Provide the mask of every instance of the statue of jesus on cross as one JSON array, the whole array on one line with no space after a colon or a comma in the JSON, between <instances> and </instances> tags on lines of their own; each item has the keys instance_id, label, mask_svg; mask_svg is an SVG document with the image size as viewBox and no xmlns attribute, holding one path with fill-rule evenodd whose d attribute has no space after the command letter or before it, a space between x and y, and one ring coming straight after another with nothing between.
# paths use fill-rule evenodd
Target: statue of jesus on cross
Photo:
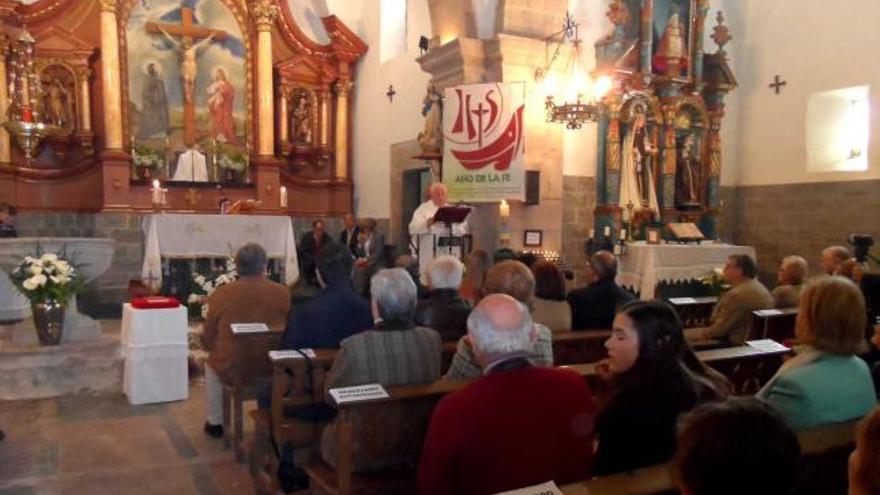
<instances>
[{"instance_id":1,"label":"statue of jesus on cross","mask_svg":"<svg viewBox=\"0 0 880 495\"><path fill-rule=\"evenodd\" d=\"M184 101L184 113L183 117L184 135L184 142L188 147L196 143L196 125L194 97L193 99L195 80L198 72L197 63L198 50L212 40L223 40L227 35L226 31L204 28L193 24L193 10L184 6L181 10L181 24L162 24L148 21L145 26L148 33L155 34L162 34L172 45L179 55L181 62L181 77L183 85ZM178 42L175 37L182 38Z\"/></svg>"}]
</instances>

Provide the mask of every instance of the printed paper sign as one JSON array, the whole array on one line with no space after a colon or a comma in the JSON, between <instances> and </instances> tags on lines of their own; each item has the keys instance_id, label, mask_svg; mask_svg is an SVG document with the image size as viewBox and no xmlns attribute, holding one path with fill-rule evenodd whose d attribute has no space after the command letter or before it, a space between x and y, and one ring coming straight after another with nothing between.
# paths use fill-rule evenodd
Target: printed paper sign
<instances>
[{"instance_id":1,"label":"printed paper sign","mask_svg":"<svg viewBox=\"0 0 880 495\"><path fill-rule=\"evenodd\" d=\"M755 349L760 351L767 352L782 352L790 350L783 345L771 339L763 339L759 340L746 341L746 344Z\"/></svg>"},{"instance_id":2,"label":"printed paper sign","mask_svg":"<svg viewBox=\"0 0 880 495\"><path fill-rule=\"evenodd\" d=\"M522 90L503 83L493 83L456 86L445 90L443 125L444 138L443 181L448 186L448 197L451 202L488 202L510 199L524 200L525 191L524 140L524 100Z\"/></svg>"},{"instance_id":3,"label":"printed paper sign","mask_svg":"<svg viewBox=\"0 0 880 495\"><path fill-rule=\"evenodd\" d=\"M689 297L681 297L677 298L670 298L669 301L673 304L693 304L697 302L695 298Z\"/></svg>"},{"instance_id":4,"label":"printed paper sign","mask_svg":"<svg viewBox=\"0 0 880 495\"><path fill-rule=\"evenodd\" d=\"M380 383L357 386L334 388L328 391L336 404L342 404L361 401L388 398L389 396L387 392Z\"/></svg>"},{"instance_id":5,"label":"printed paper sign","mask_svg":"<svg viewBox=\"0 0 880 495\"><path fill-rule=\"evenodd\" d=\"M511 491L507 491L495 495L563 495L563 493L553 481L549 481L538 485L532 486Z\"/></svg>"},{"instance_id":6,"label":"printed paper sign","mask_svg":"<svg viewBox=\"0 0 880 495\"><path fill-rule=\"evenodd\" d=\"M292 359L308 357L309 358L315 358L316 354L314 350L309 348L304 349L294 350L273 350L268 353L270 360L276 361L274 360Z\"/></svg>"},{"instance_id":7,"label":"printed paper sign","mask_svg":"<svg viewBox=\"0 0 880 495\"><path fill-rule=\"evenodd\" d=\"M774 316L783 314L782 310L776 309L768 309L764 310L757 310L754 312L760 316Z\"/></svg>"},{"instance_id":8,"label":"printed paper sign","mask_svg":"<svg viewBox=\"0 0 880 495\"><path fill-rule=\"evenodd\" d=\"M230 325L230 327L233 334L256 333L261 333L270 331L268 327L265 323L234 323Z\"/></svg>"}]
</instances>

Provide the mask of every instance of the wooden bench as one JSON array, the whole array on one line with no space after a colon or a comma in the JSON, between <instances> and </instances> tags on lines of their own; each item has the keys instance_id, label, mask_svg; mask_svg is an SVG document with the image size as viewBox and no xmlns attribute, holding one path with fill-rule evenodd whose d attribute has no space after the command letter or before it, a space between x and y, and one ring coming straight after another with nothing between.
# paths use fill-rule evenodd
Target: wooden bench
<instances>
[{"instance_id":1,"label":"wooden bench","mask_svg":"<svg viewBox=\"0 0 880 495\"><path fill-rule=\"evenodd\" d=\"M558 366L572 364L593 362L598 361L607 357L607 351L604 345L611 334L611 330L599 329L595 330L579 330L563 332L557 332L552 335L552 341L554 364Z\"/></svg>"},{"instance_id":2,"label":"wooden bench","mask_svg":"<svg viewBox=\"0 0 880 495\"><path fill-rule=\"evenodd\" d=\"M718 300L718 297L700 297L694 298L688 297L668 298L669 305L672 305L682 322L684 328L692 328L708 326L712 311Z\"/></svg>"},{"instance_id":3,"label":"wooden bench","mask_svg":"<svg viewBox=\"0 0 880 495\"><path fill-rule=\"evenodd\" d=\"M798 308L786 308L782 309L775 309L757 310L752 312L752 320L748 338L750 340L763 339L770 339L781 342L795 338L795 323L798 312Z\"/></svg>"},{"instance_id":4,"label":"wooden bench","mask_svg":"<svg viewBox=\"0 0 880 495\"><path fill-rule=\"evenodd\" d=\"M227 447L233 446L236 460L242 462L244 458L243 437L243 401L256 399L259 394L270 386L272 374L272 367L267 358L268 351L278 347L282 334L279 330L269 332L232 334L235 341L235 365L231 381L223 383L223 414L224 442Z\"/></svg>"}]
</instances>

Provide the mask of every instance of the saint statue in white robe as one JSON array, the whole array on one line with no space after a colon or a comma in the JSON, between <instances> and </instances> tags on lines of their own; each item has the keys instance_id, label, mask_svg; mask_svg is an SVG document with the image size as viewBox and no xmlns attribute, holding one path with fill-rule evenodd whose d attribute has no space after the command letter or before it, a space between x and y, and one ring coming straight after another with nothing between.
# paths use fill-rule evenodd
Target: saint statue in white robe
<instances>
[{"instance_id":1,"label":"saint statue in white robe","mask_svg":"<svg viewBox=\"0 0 880 495\"><path fill-rule=\"evenodd\" d=\"M654 151L648 142L644 113L636 111L633 121L623 140L620 184L619 206L625 211L631 203L634 213L646 209L654 213L655 218L660 219L659 203L657 197L651 158Z\"/></svg>"}]
</instances>

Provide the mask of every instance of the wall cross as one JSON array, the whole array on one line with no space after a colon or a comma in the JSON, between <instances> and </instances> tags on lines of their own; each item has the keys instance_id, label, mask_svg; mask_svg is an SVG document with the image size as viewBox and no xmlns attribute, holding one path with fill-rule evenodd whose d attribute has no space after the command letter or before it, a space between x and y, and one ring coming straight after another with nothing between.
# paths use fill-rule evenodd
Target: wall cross
<instances>
[{"instance_id":1,"label":"wall cross","mask_svg":"<svg viewBox=\"0 0 880 495\"><path fill-rule=\"evenodd\" d=\"M386 93L387 98L388 96L389 102L393 102L393 99L396 94L396 92L393 87L393 85L389 85L388 90Z\"/></svg>"},{"instance_id":2,"label":"wall cross","mask_svg":"<svg viewBox=\"0 0 880 495\"><path fill-rule=\"evenodd\" d=\"M787 83L787 81L780 80L780 76L779 75L775 75L774 82L768 85L768 87L772 88L775 90L775 94L780 94L782 86L785 86Z\"/></svg>"}]
</instances>

